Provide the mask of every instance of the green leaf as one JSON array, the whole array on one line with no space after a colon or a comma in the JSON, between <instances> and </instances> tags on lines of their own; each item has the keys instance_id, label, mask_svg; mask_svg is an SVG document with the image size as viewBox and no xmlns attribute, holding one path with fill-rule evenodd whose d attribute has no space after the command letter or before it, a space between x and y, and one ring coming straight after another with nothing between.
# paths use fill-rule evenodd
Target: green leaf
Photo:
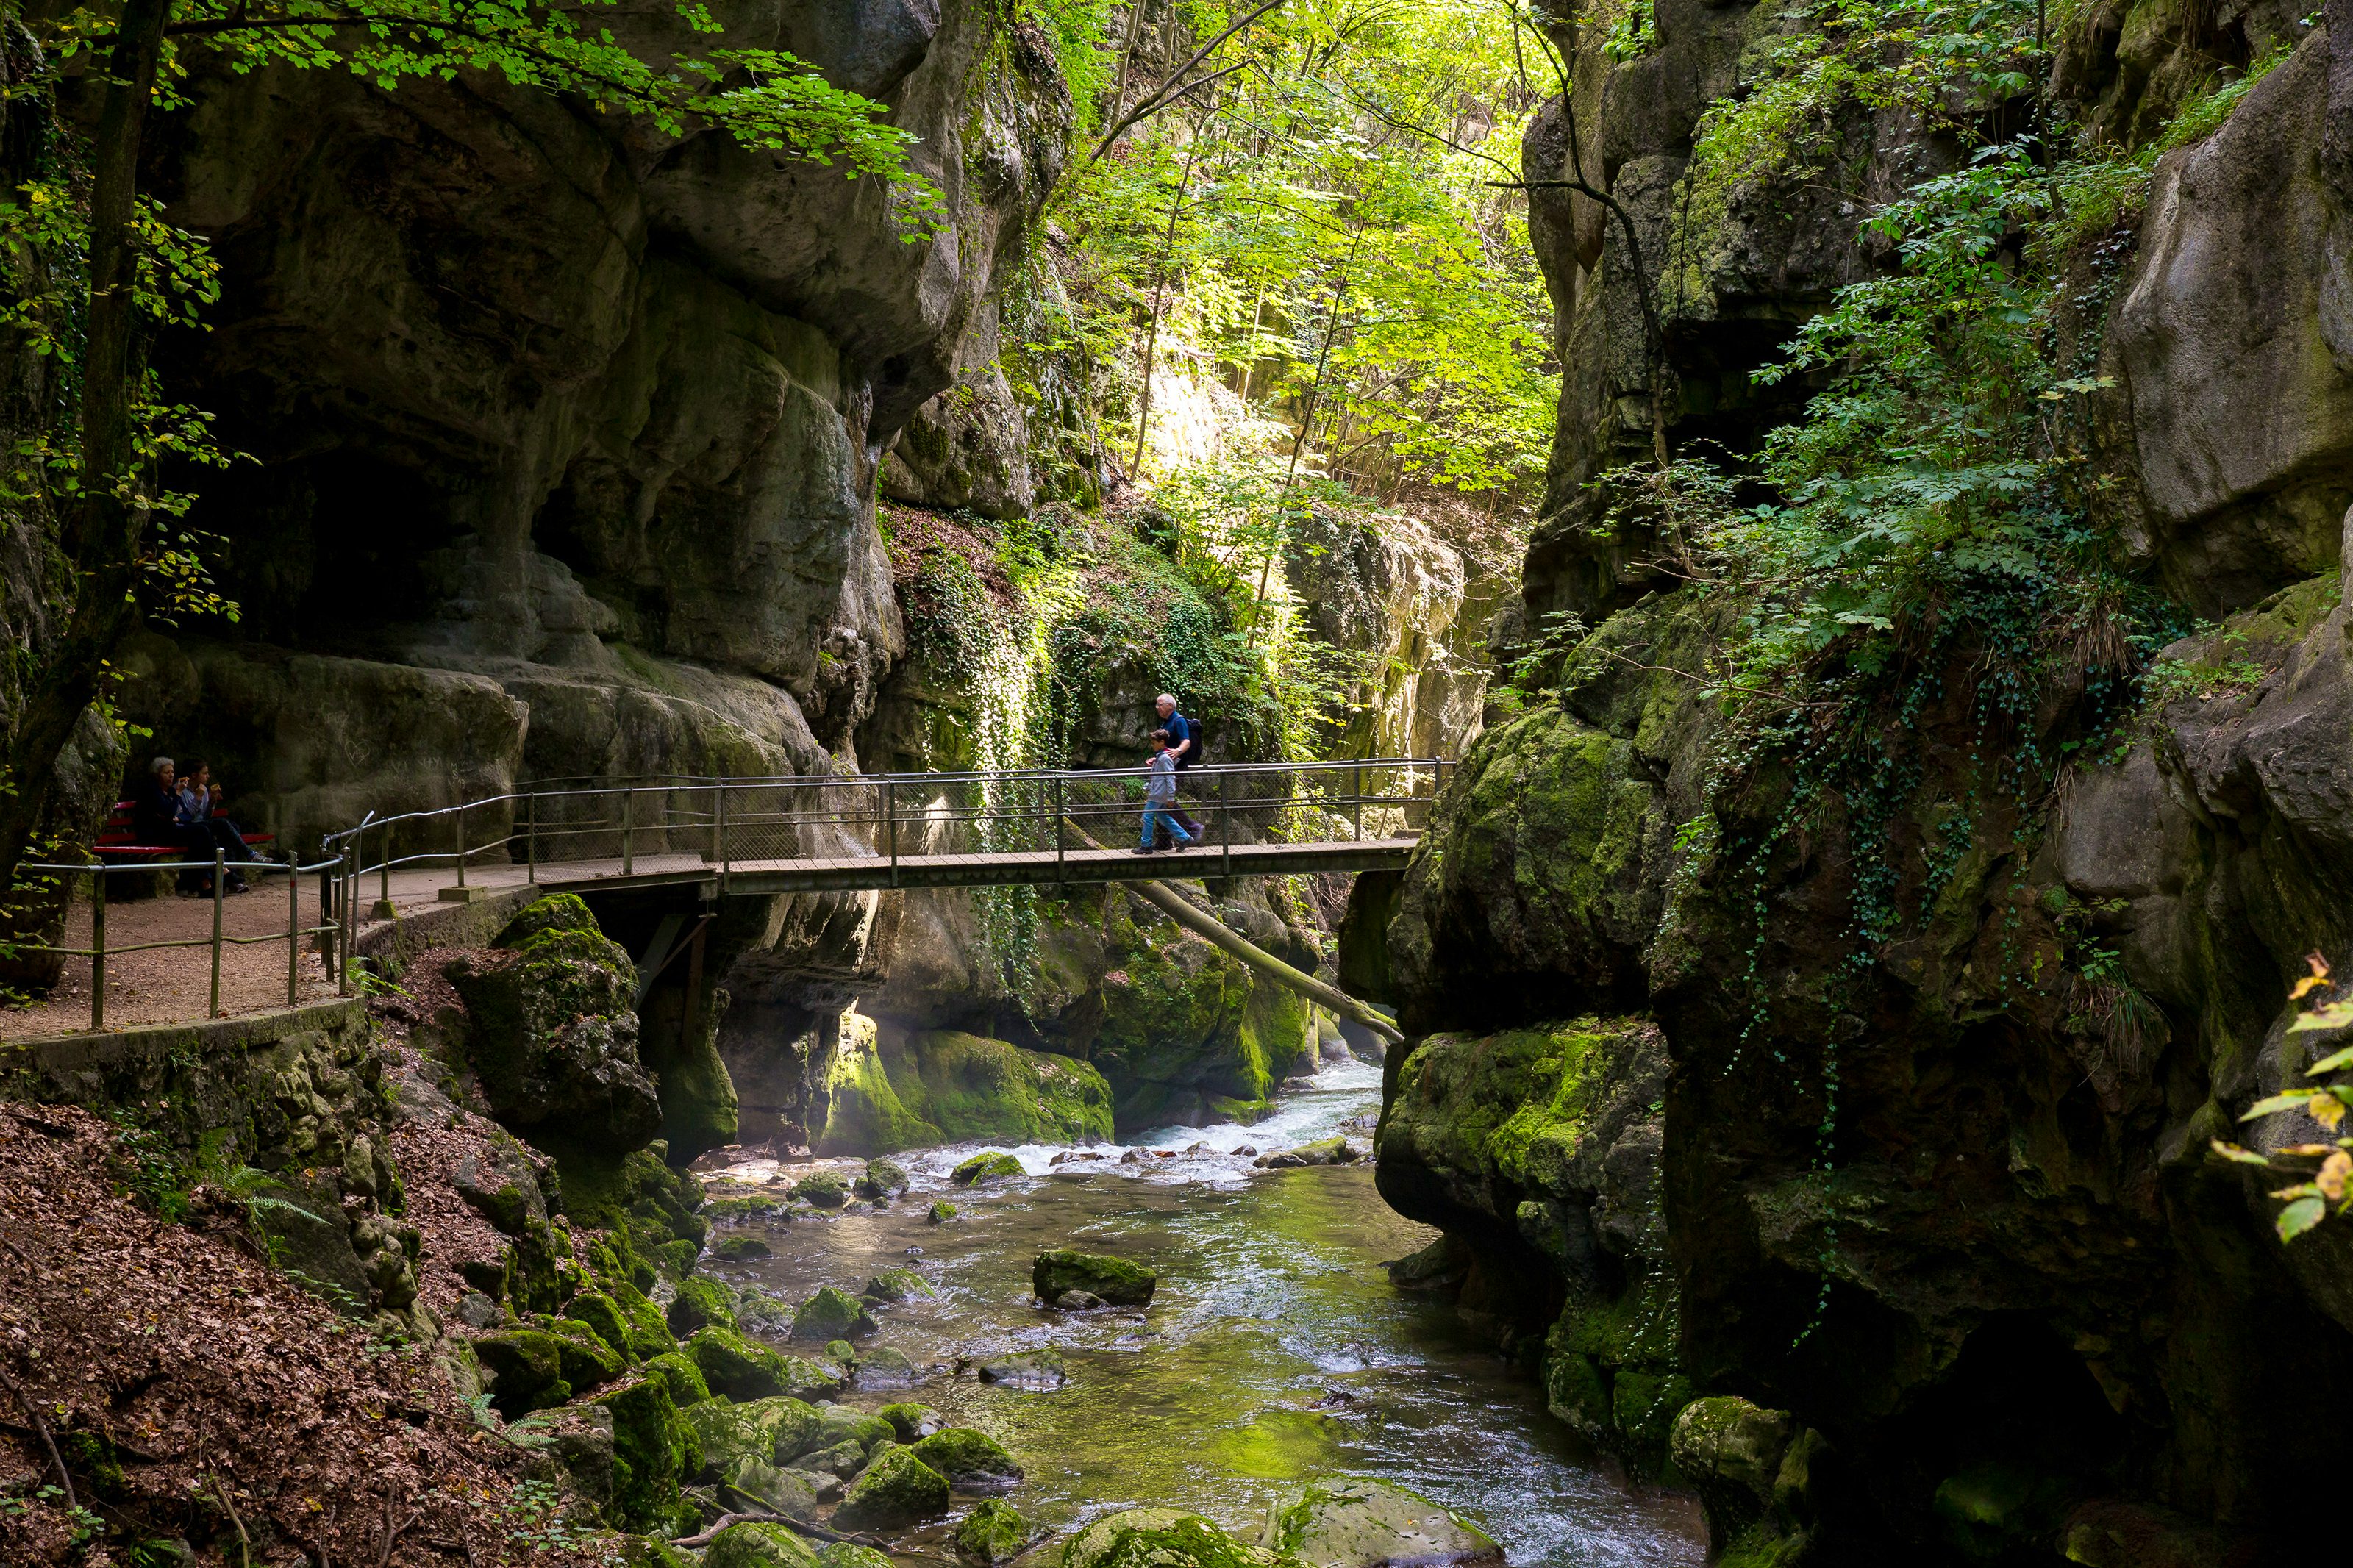
<instances>
[{"instance_id":1,"label":"green leaf","mask_svg":"<svg viewBox=\"0 0 2353 1568\"><path fill-rule=\"evenodd\" d=\"M2303 1109L2310 1100L2325 1091L2317 1089L2300 1089L2288 1091L2260 1100L2239 1118L2243 1122L2284 1110Z\"/></svg>"},{"instance_id":2,"label":"green leaf","mask_svg":"<svg viewBox=\"0 0 2353 1568\"><path fill-rule=\"evenodd\" d=\"M2229 1162L2268 1168L2270 1160L2264 1155L2221 1140L2212 1140L2210 1144L2216 1155Z\"/></svg>"},{"instance_id":3,"label":"green leaf","mask_svg":"<svg viewBox=\"0 0 2353 1568\"><path fill-rule=\"evenodd\" d=\"M2324 1073L2353 1068L2353 1047L2348 1047L2321 1059L2306 1068L2307 1076L2317 1076Z\"/></svg>"},{"instance_id":4,"label":"green leaf","mask_svg":"<svg viewBox=\"0 0 2353 1568\"><path fill-rule=\"evenodd\" d=\"M2283 1241L2291 1240L2316 1226L2326 1215L2326 1204L2317 1195L2297 1198L2287 1205L2276 1218L2276 1228Z\"/></svg>"},{"instance_id":5,"label":"green leaf","mask_svg":"<svg viewBox=\"0 0 2353 1568\"><path fill-rule=\"evenodd\" d=\"M2353 998L2328 1004L2301 1015L2288 1026L2287 1034L2331 1031L2353 1026Z\"/></svg>"}]
</instances>

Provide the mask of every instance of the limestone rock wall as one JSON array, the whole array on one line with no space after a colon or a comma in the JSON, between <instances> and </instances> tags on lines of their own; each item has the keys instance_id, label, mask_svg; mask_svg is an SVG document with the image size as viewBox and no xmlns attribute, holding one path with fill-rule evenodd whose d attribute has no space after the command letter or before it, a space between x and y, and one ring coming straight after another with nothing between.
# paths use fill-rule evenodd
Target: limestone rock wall
<instances>
[{"instance_id":1,"label":"limestone rock wall","mask_svg":"<svg viewBox=\"0 0 2353 1568\"><path fill-rule=\"evenodd\" d=\"M1540 198L1538 237L1561 311L1567 376L1552 502L1526 558L1522 626L1565 607L1597 624L1550 700L1493 724L1471 749L1404 880L1388 937L1388 977L1416 1045L1393 1072L1383 1133L1384 1190L1486 1257L1463 1297L1519 1347L1552 1321L1539 1363L1552 1404L1639 1462L1659 1454L1637 1407L1678 1377L1697 1399L1670 1421L1664 1456L1699 1488L1730 1560L2216 1563L2295 1555L2316 1541L2299 1500L2324 1483L2275 1391L2289 1354L2309 1398L2353 1394L2353 1263L2341 1233L2282 1248L2263 1181L2209 1157L2218 1136L2274 1148L2318 1137L2297 1115L2237 1120L2337 1042L2285 1029L2306 954L2348 955L2346 572L2348 361L2337 341L2353 209L2339 174L2353 132L2348 14L2322 27L2263 5L2205 11L2121 4L2078 11L2062 45L2061 87L2115 136L2144 140L2221 63L2290 49L2215 134L2159 159L2147 207L2092 249L2064 325L2086 366L2114 379L2093 414L2116 527L2143 574L2224 624L2170 650L2160 694L2111 762L2083 766L2047 817L1968 795L1973 721L1957 684L1919 716L1917 810L1859 826L1838 799L1756 863L1722 847L1763 838L1788 804L1788 779L1754 769L1712 797L1702 773L1717 719L1679 668L1714 637L1702 607L1637 569L1646 542L1580 532L1579 482L1614 452L1648 447L1650 393L1619 235L1588 203ZM1672 1300L1647 1303L1619 1259L1538 1247L1505 1127L1554 1113L1563 1080L1516 1045L1586 1014L1654 1021L1663 1058L1657 1186ZM1707 288L1669 301L1667 416L1678 437L1730 432L1773 411L1705 392L1707 373L1760 353L1841 280L1878 265L1843 214L1799 195L1781 215L1731 208L1693 255ZM1585 156L1644 225L1706 98L1737 86L1744 53L1787 17L1661 4L1656 50L1611 63L1571 27ZM1894 122L1856 121L1842 181L1868 191L1930 171L1945 153ZM1864 863L1891 865L1902 931L1865 947L1854 936L1854 875ZM1674 1315L1672 1365L1595 1351L1651 1310ZM1566 154L1557 109L1531 131L1531 162ZM1583 1161L1614 1145L1598 1134L1568 1142ZM1967 816L1967 853L1941 837Z\"/></svg>"}]
</instances>

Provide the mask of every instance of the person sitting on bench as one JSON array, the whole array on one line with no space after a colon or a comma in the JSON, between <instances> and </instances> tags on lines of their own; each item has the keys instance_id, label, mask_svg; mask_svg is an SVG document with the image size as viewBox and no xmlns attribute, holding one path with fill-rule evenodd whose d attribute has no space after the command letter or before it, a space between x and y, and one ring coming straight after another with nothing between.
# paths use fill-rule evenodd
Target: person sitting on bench
<instances>
[{"instance_id":1,"label":"person sitting on bench","mask_svg":"<svg viewBox=\"0 0 2353 1568\"><path fill-rule=\"evenodd\" d=\"M237 829L225 818L206 816L201 823L182 820L191 806L180 791L174 760L159 756L151 761L148 778L134 790L132 799L134 831L143 843L174 846L183 859L211 859L216 847L223 859L232 862L247 862L253 858ZM180 873L179 890L207 895L212 891L210 872L192 868ZM248 888L240 873L231 872L226 880L225 892L243 893ZM211 795L208 789L205 797L208 810Z\"/></svg>"}]
</instances>

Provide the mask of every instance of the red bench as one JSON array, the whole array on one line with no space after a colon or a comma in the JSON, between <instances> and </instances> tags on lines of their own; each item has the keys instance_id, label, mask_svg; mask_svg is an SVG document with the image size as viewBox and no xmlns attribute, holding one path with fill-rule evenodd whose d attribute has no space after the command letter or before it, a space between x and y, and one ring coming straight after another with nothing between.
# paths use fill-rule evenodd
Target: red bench
<instances>
[{"instance_id":1,"label":"red bench","mask_svg":"<svg viewBox=\"0 0 2353 1568\"><path fill-rule=\"evenodd\" d=\"M115 805L104 827L92 844L92 853L106 863L126 865L173 859L185 855L184 847L142 845L136 842L133 836L133 802L121 799ZM274 841L273 834L247 832L240 836L249 847Z\"/></svg>"}]
</instances>

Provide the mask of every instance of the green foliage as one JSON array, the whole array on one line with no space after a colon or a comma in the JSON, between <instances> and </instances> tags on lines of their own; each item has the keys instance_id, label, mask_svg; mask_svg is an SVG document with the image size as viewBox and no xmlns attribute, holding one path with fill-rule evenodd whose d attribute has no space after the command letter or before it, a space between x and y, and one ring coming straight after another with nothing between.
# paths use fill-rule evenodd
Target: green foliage
<instances>
[{"instance_id":1,"label":"green foliage","mask_svg":"<svg viewBox=\"0 0 2353 1568\"><path fill-rule=\"evenodd\" d=\"M2223 1162L2295 1174L2302 1179L2269 1193L2284 1205L2274 1219L2282 1241L2292 1241L2316 1228L2333 1213L2340 1217L2353 1212L2353 1137L2337 1136L2328 1141L2306 1141L2259 1152L2217 1138L2210 1144L2216 1157ZM2353 1047L2330 1051L2304 1070L2307 1078L2337 1077L2338 1081L2289 1089L2260 1100L2240 1117L2242 1122L2257 1122L2283 1113L2301 1113L2331 1135L2344 1132L2347 1115L2353 1105ZM2316 952L2307 959L2312 973L2291 990L2291 998L2304 1005L2287 1035L2323 1034L2337 1036L2353 1025L2353 995L2342 985L2331 986L2328 964Z\"/></svg>"}]
</instances>

